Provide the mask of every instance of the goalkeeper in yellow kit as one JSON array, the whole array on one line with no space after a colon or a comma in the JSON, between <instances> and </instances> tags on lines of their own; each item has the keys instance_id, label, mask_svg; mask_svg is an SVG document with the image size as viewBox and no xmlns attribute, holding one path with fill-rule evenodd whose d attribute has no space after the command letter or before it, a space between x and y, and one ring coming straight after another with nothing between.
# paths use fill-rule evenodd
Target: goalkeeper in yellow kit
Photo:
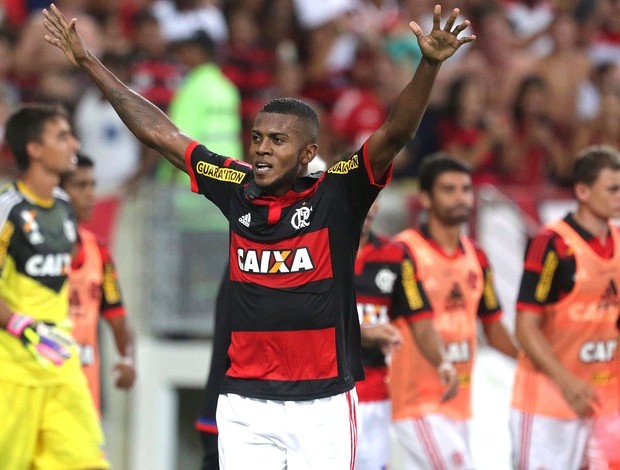
<instances>
[{"instance_id":1,"label":"goalkeeper in yellow kit","mask_svg":"<svg viewBox=\"0 0 620 470\"><path fill-rule=\"evenodd\" d=\"M72 133L66 113L60 108L42 105L29 105L21 108L11 115L6 124L6 140L22 173L21 179L0 189L0 470L49 469L97 470L110 468L103 453L103 436L96 411L80 366L77 351L68 329L68 277L76 236L76 223L72 207L66 194L57 187L61 175L75 170L78 142Z\"/></svg>"}]
</instances>

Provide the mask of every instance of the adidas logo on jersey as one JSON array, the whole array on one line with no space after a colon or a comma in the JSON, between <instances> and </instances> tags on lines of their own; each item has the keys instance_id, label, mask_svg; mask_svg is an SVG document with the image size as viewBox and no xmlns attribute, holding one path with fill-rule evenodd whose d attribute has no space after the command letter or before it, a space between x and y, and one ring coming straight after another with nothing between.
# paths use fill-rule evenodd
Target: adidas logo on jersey
<instances>
[{"instance_id":1,"label":"adidas logo on jersey","mask_svg":"<svg viewBox=\"0 0 620 470\"><path fill-rule=\"evenodd\" d=\"M248 213L247 214L243 216L238 219L240 223L247 227L249 227L251 222L251 215L252 214Z\"/></svg>"}]
</instances>

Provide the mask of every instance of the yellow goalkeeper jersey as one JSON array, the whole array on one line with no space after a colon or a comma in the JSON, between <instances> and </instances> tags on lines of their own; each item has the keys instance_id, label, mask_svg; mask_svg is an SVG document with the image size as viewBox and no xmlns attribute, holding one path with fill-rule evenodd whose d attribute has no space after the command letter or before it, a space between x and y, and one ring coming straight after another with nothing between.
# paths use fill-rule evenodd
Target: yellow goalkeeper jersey
<instances>
[{"instance_id":1,"label":"yellow goalkeeper jersey","mask_svg":"<svg viewBox=\"0 0 620 470\"><path fill-rule=\"evenodd\" d=\"M28 315L38 320L56 323L68 320L68 277L76 236L76 224L74 212L67 195L60 188L54 189L54 198L45 201L31 194L21 182L15 182L0 189L0 299L13 311ZM43 368L30 354L18 339L1 329L0 334L0 380L30 384L53 383L68 380L79 372L79 362L74 357L59 367Z\"/></svg>"}]
</instances>

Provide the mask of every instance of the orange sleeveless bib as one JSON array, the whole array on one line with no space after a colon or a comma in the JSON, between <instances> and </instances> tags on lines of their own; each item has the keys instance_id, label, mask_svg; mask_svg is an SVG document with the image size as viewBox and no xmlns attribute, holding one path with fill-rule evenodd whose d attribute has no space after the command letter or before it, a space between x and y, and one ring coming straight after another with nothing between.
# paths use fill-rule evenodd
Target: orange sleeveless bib
<instances>
[{"instance_id":1,"label":"orange sleeveless bib","mask_svg":"<svg viewBox=\"0 0 620 470\"><path fill-rule=\"evenodd\" d=\"M103 267L98 243L93 233L80 227L79 232L81 243L81 249L84 253L84 261L81 267L71 272L69 276L70 302L70 318L74 324L73 335L79 345L81 363L95 402L98 408L100 404L100 386L99 369L100 365L97 336L97 326L100 314L101 298L101 288L103 277Z\"/></svg>"},{"instance_id":2,"label":"orange sleeveless bib","mask_svg":"<svg viewBox=\"0 0 620 470\"><path fill-rule=\"evenodd\" d=\"M617 228L610 226L614 244L614 255L609 259L601 258L569 225L561 220L547 226L561 237L574 252L577 266L575 282L572 292L558 302L546 307L542 324L542 330L562 364L576 376L592 385L600 395L603 406L598 412L602 417L618 411L618 368L617 353L618 333L616 326L620 308L617 290L620 286L620 239ZM564 419L572 419L577 417L565 400L558 386L535 367L531 360L521 353L518 362L515 380L512 407L526 412Z\"/></svg>"},{"instance_id":3,"label":"orange sleeveless bib","mask_svg":"<svg viewBox=\"0 0 620 470\"><path fill-rule=\"evenodd\" d=\"M423 355L417 345L406 320L400 317L396 322L405 339L402 349L394 354L391 361L390 388L394 419L405 419L429 413L440 413L453 419L464 420L471 417L470 387L474 353L477 341L477 313L484 286L483 272L474 247L465 235L461 237L464 254L451 259L436 251L418 232L409 229L395 237L407 246L415 261L418 274L434 312L433 321L444 343L449 358L454 364L459 376L460 386L457 397L445 403L439 401L446 387L439 380L436 369Z\"/></svg>"}]
</instances>

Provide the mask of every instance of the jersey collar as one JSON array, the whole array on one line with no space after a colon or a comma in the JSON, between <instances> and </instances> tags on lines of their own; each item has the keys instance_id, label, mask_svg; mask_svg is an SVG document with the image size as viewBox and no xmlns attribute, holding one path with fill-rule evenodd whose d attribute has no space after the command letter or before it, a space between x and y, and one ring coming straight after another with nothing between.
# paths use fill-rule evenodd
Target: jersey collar
<instances>
[{"instance_id":1,"label":"jersey collar","mask_svg":"<svg viewBox=\"0 0 620 470\"><path fill-rule=\"evenodd\" d=\"M16 186L19 192L30 202L37 205L45 208L49 208L53 207L54 203L54 198L41 198L36 195L20 180L16 182Z\"/></svg>"}]
</instances>

